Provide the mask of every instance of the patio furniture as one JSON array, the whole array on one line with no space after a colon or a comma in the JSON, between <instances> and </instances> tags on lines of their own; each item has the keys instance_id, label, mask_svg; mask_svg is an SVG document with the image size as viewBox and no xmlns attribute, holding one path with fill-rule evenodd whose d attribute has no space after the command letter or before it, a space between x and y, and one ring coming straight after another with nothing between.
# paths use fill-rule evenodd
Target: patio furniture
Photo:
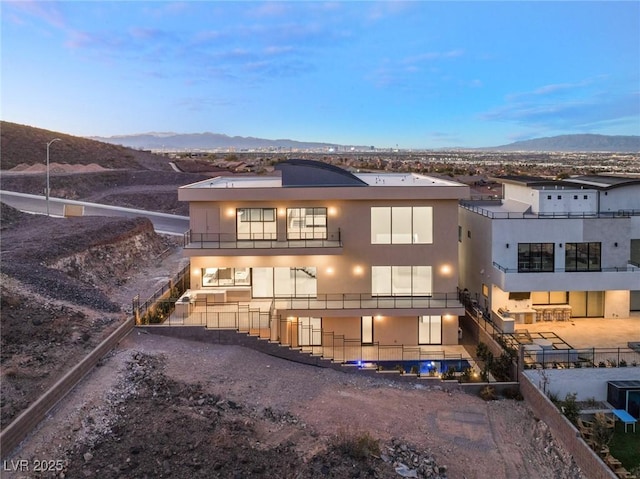
<instances>
[{"instance_id":1,"label":"patio furniture","mask_svg":"<svg viewBox=\"0 0 640 479\"><path fill-rule=\"evenodd\" d=\"M627 427L630 423L633 427L633 431L635 434L635 427L637 420L632 416L624 409L613 409L612 411L615 416L624 423L625 433L627 432Z\"/></svg>"}]
</instances>

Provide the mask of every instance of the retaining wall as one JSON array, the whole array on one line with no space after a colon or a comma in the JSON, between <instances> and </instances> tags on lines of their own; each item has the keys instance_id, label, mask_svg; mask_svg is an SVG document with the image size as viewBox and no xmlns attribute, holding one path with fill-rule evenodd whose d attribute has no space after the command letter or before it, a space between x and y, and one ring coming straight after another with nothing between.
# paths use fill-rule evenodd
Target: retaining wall
<instances>
[{"instance_id":1,"label":"retaining wall","mask_svg":"<svg viewBox=\"0 0 640 479\"><path fill-rule=\"evenodd\" d=\"M99 360L116 346L127 334L133 330L135 322L132 316L122 324L83 359L8 425L5 429L0 432L0 458L5 459L46 416L49 411L62 399L66 396L71 389L97 364Z\"/></svg>"},{"instance_id":2,"label":"retaining wall","mask_svg":"<svg viewBox=\"0 0 640 479\"><path fill-rule=\"evenodd\" d=\"M521 393L537 417L542 420L549 426L553 436L563 444L565 448L573 457L585 476L591 479L616 479L616 475L586 443L581 438L579 432L547 397L531 381L526 375L520 373L520 389Z\"/></svg>"}]
</instances>

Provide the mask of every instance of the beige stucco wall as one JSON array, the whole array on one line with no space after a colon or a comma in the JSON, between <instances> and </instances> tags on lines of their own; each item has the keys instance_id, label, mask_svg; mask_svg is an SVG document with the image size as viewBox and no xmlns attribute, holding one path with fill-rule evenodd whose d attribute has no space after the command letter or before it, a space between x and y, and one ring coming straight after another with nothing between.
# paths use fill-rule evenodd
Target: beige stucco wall
<instances>
[{"instance_id":1,"label":"beige stucco wall","mask_svg":"<svg viewBox=\"0 0 640 479\"><path fill-rule=\"evenodd\" d=\"M217 232L234 237L236 229L236 209L254 207L277 207L278 232L286 233L286 207L328 207L328 233L340 230L343 245L342 254L305 256L304 249L291 250L292 255L264 256L229 256L204 259L196 256L192 256L192 269L213 266L225 267L314 266L318 268L318 294L349 293L368 293L371 289L371 265L408 266L433 266L433 292L455 292L457 287L458 264L457 257L457 200L419 201L331 201L298 201L272 202L237 202L220 205L213 203L191 204L191 230L195 233L206 233ZM371 206L432 206L434 210L433 231L433 244L423 245L371 245L370 232L370 210ZM199 252L190 251L191 256Z\"/></svg>"},{"instance_id":2,"label":"beige stucco wall","mask_svg":"<svg viewBox=\"0 0 640 479\"><path fill-rule=\"evenodd\" d=\"M361 339L361 317L352 317L328 318L324 317L322 320L322 325L323 331L332 332L337 335L343 335L345 339Z\"/></svg>"},{"instance_id":3,"label":"beige stucco wall","mask_svg":"<svg viewBox=\"0 0 640 479\"><path fill-rule=\"evenodd\" d=\"M201 269L208 267L295 267L313 266L317 268L317 295L337 294L371 294L371 266L432 266L432 293L450 293L454 299L458 283L458 246L457 241L458 199L468 196L468 186L435 186L431 187L289 188L230 188L226 189L206 188L180 189L179 196L182 201L190 201L190 228L193 234L223 234L228 239L236 237L236 209L241 208L276 208L278 240L286 240L286 209L293 207L327 207L327 230L330 236L340 230L343 248L316 248L312 250L303 248L280 249L276 253L267 249L253 250L209 250L185 249L186 254L191 257L191 286L196 289L201 287ZM433 244L387 245L371 244L371 209L375 206L433 206ZM383 317L374 321L374 341L390 345L397 344L416 345L418 338L418 314L447 314L448 310L402 311L410 317ZM323 330L343 335L349 339L360 339L360 317L345 311L346 317L338 317L339 311L332 310L326 313L331 317L313 313L323 317ZM443 321L443 344L457 344L457 315ZM358 311L354 314L377 314L374 312ZM288 331L281 331L282 336L288 336Z\"/></svg>"}]
</instances>

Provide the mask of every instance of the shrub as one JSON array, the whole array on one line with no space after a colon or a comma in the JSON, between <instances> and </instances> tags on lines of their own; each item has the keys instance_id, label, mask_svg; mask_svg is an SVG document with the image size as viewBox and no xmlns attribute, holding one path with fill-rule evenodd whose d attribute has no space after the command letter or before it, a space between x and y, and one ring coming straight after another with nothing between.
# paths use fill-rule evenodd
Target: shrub
<instances>
[{"instance_id":1,"label":"shrub","mask_svg":"<svg viewBox=\"0 0 640 479\"><path fill-rule=\"evenodd\" d=\"M502 393L503 397L507 399L511 399L521 401L524 399L518 387L508 387L510 388L505 388Z\"/></svg>"},{"instance_id":2,"label":"shrub","mask_svg":"<svg viewBox=\"0 0 640 479\"><path fill-rule=\"evenodd\" d=\"M494 390L496 389L491 386L486 386L481 389L479 394L482 399L486 401L496 400L497 398L496 391Z\"/></svg>"},{"instance_id":3,"label":"shrub","mask_svg":"<svg viewBox=\"0 0 640 479\"><path fill-rule=\"evenodd\" d=\"M337 451L354 459L363 459L373 455L379 456L380 452L380 446L378 440L374 438L367 432L356 434L342 428L338 432L331 442L331 446Z\"/></svg>"},{"instance_id":4,"label":"shrub","mask_svg":"<svg viewBox=\"0 0 640 479\"><path fill-rule=\"evenodd\" d=\"M511 379L511 375L512 357L507 353L503 353L499 358L491 363L490 368L491 372L495 378L499 381L508 381Z\"/></svg>"},{"instance_id":5,"label":"shrub","mask_svg":"<svg viewBox=\"0 0 640 479\"><path fill-rule=\"evenodd\" d=\"M454 366L449 366L448 370L444 373L443 372L442 379L445 380L451 380L455 379L455 373L456 371Z\"/></svg>"},{"instance_id":6,"label":"shrub","mask_svg":"<svg viewBox=\"0 0 640 479\"><path fill-rule=\"evenodd\" d=\"M567 393L564 400L560 402L560 407L563 413L571 423L577 424L577 420L580 414L580 409L576 401L577 393Z\"/></svg>"},{"instance_id":7,"label":"shrub","mask_svg":"<svg viewBox=\"0 0 640 479\"><path fill-rule=\"evenodd\" d=\"M595 445L594 450L601 450L604 446L609 444L613 436L614 428L610 427L606 418L604 414L600 412L595 414L593 422L592 431L592 435Z\"/></svg>"},{"instance_id":8,"label":"shrub","mask_svg":"<svg viewBox=\"0 0 640 479\"><path fill-rule=\"evenodd\" d=\"M465 368L462 372L459 381L462 382L471 382L473 376L473 372L472 368Z\"/></svg>"},{"instance_id":9,"label":"shrub","mask_svg":"<svg viewBox=\"0 0 640 479\"><path fill-rule=\"evenodd\" d=\"M490 353L488 346L484 343L483 342L479 342L476 348L476 356L480 359L484 361L486 360L488 353Z\"/></svg>"}]
</instances>

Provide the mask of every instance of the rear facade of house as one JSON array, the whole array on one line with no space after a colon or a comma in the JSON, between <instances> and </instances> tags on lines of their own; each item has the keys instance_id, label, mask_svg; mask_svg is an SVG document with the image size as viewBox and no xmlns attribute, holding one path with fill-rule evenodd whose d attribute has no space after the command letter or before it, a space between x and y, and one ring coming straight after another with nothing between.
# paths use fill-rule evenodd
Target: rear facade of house
<instances>
[{"instance_id":1,"label":"rear facade of house","mask_svg":"<svg viewBox=\"0 0 640 479\"><path fill-rule=\"evenodd\" d=\"M640 310L640 179L620 176L590 175L557 180L528 177L497 177L503 188L502 201L463 201L460 207L460 224L459 239L461 268L460 285L504 331L510 332L515 324L554 320L565 320L574 317L627 318L632 310Z\"/></svg>"},{"instance_id":2,"label":"rear facade of house","mask_svg":"<svg viewBox=\"0 0 640 479\"><path fill-rule=\"evenodd\" d=\"M185 252L191 263L190 289L177 305L186 325L201 304L206 312L195 320L210 327L237 327L236 310L260 311L255 328L268 330L269 339L291 346L313 346L330 347L340 341L353 347L352 359L363 359L363 347L441 345L458 344L458 316L465 312L458 298L458 260L457 237L459 200L468 197L468 187L458 183L414 174L386 173L351 173L337 167L310 160L290 160L277 164L272 175L219 177L179 188L179 199L190 203L190 229L185 240Z\"/></svg>"}]
</instances>

